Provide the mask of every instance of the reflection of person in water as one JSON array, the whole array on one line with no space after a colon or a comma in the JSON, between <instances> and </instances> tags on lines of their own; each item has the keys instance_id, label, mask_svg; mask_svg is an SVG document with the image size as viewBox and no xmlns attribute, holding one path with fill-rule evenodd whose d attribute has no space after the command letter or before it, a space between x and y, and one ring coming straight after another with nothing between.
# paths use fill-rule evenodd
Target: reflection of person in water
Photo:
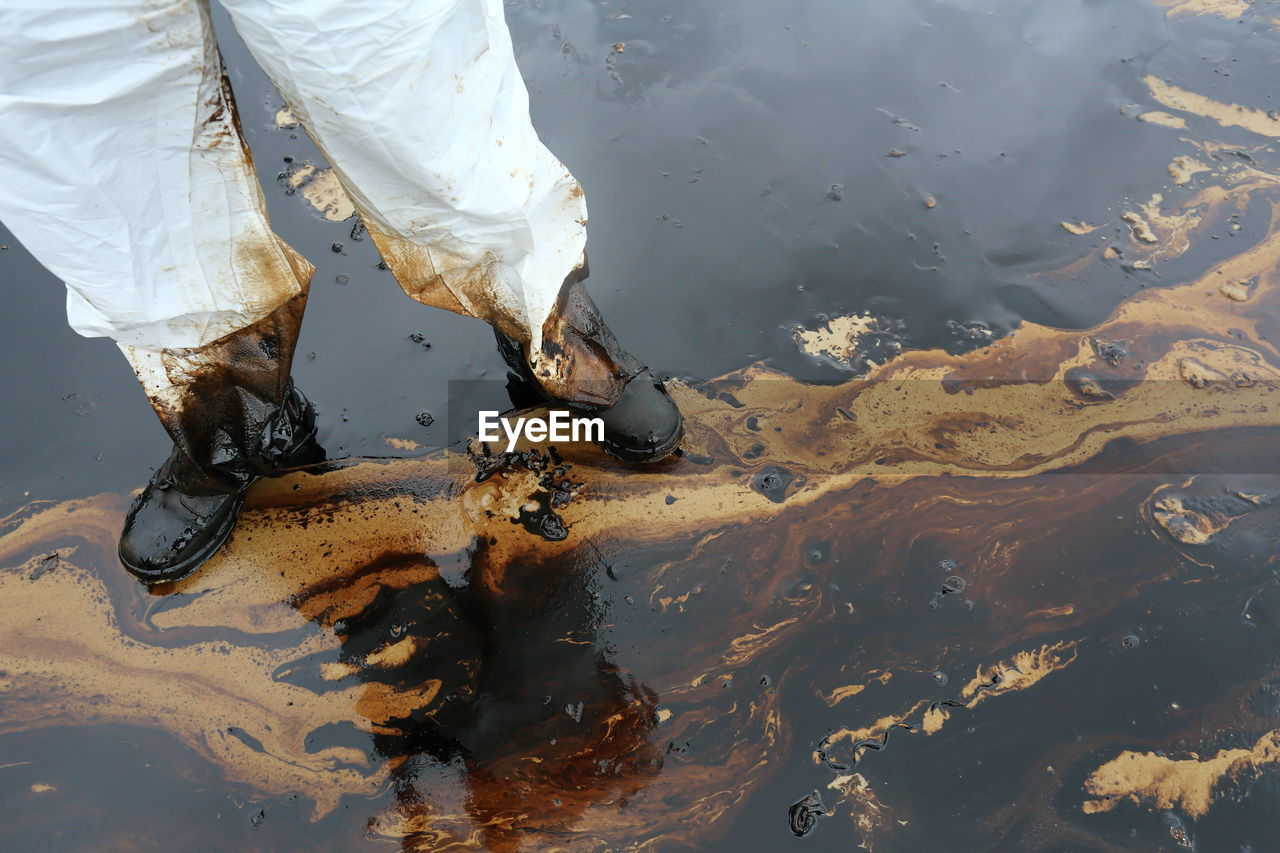
<instances>
[{"instance_id":1,"label":"reflection of person in water","mask_svg":"<svg viewBox=\"0 0 1280 853\"><path fill-rule=\"evenodd\" d=\"M658 695L617 668L601 651L597 628L603 617L589 578L576 575L574 561L526 561L508 566L500 583L489 573L483 544L472 555L466 586L450 587L423 556L392 554L346 577L335 577L298 594L292 602L303 615L334 631L342 643L338 661L320 664L321 685L314 680L315 665L299 666L283 678L318 690L345 689L354 681L363 684L355 711L372 726L374 751L389 762L397 792L395 812L379 818L407 849L420 849L447 836L466 838L483 831L485 849L517 849L530 831L567 832L590 806L619 809L662 770L663 757L652 742L658 714ZM454 814L423 797L437 792L438 782L419 790L431 776L424 760L465 771L466 814ZM343 736L337 731L316 733L316 737Z\"/></svg>"},{"instance_id":2,"label":"reflection of person in water","mask_svg":"<svg viewBox=\"0 0 1280 853\"><path fill-rule=\"evenodd\" d=\"M175 447L128 513L118 552L126 569L148 584L176 579L202 565L228 538L248 486L260 476L317 458L314 409L289 380L293 352L313 267L272 233L211 26L206 0L81 2L19 0L8 5L0 35L0 218L39 260L67 283L69 323L82 335L114 338L137 374ZM510 366L547 401L604 419L604 448L629 461L650 461L672 452L681 437L681 416L653 374L620 347L584 289L586 204L576 180L538 140L499 0L363 1L222 0L241 36L327 158L398 283L415 300L488 321Z\"/></svg>"}]
</instances>

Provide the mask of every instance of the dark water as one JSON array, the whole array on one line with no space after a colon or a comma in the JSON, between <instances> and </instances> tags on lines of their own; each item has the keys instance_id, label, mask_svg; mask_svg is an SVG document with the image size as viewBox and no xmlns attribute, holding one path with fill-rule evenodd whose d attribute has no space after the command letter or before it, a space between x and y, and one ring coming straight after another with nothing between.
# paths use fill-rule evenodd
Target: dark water
<instances>
[{"instance_id":1,"label":"dark water","mask_svg":"<svg viewBox=\"0 0 1280 853\"><path fill-rule=\"evenodd\" d=\"M347 794L317 822L308 785L253 782L253 773L227 772L216 740L192 747L191 731L218 731L265 756L293 712L273 705L258 718L212 697L206 723L157 721L146 703L67 684L68 712L40 691L0 692L0 789L5 834L15 849L262 849L445 848L445 834L495 849L775 849L976 850L1279 850L1280 773L1242 770L1214 783L1211 809L1132 802L1095 815L1083 811L1085 779L1124 750L1210 757L1280 728L1280 593L1275 576L1276 423L1111 445L1090 460L1019 481L930 475L903 485L843 482L823 499L788 505L805 480L782 484L782 503L726 521L677 488L681 475L710 487L757 463L710 449L709 474L688 458L673 469L670 535L644 528L654 487L607 466L575 468L598 485L615 481L614 535L542 553L533 548L403 549L363 529L366 564L324 540L324 502L437 506L439 483L399 473L383 491L271 493L254 530L295 529L308 567L279 564L289 603L311 627L279 631L201 622L199 592L152 600L113 577L106 528L82 535L76 514L63 534L83 543L75 565L102 579L119 621L90 628L177 650L212 638L234 648L291 649L313 635L333 638L373 733L338 719L309 730L303 756L347 748L349 763L390 769L373 794ZM664 376L711 377L761 361L803 381L833 383L851 374L800 352L792 330L853 313L879 317L878 347L972 352L1026 322L1073 330L1093 327L1140 290L1188 281L1261 241L1273 227L1270 203L1256 200L1199 228L1188 251L1158 258L1154 272L1128 266L1139 255L1119 214L1159 194L1179 198L1167 166L1195 140L1218 140L1274 174L1271 138L1188 113L1182 131L1134 119L1155 109L1148 74L1222 103L1276 108L1280 9L1256 3L1243 17L1175 16L1148 2L1074 3L658 2L640 5L598 2L508 3L507 12L541 136L584 184L591 210L591 290L620 339ZM293 162L320 159L302 133L274 126L280 101L227 26L223 48L277 233L317 265L294 377L321 409L321 440L335 458L422 455L447 444L450 381L471 410L500 394L503 367L484 324L411 304L348 223L327 222L275 178ZM114 345L66 330L60 286L5 235L0 278L20 307L1 318L6 366L0 509L136 489L165 454L165 437ZM962 688L1020 653L1061 646L1043 681L969 705ZM1152 518L1160 488L1234 520L1201 547L1179 542ZM757 461L816 482L824 472L803 432L785 432ZM269 680L323 694L331 688L299 656ZM801 839L789 824L789 810L816 791L825 811ZM413 659L380 669L367 656L406 636L417 638ZM1122 261L1053 274L1107 243L1127 249ZM875 798L845 797L830 784L856 771ZM725 646L783 623L776 641L747 642L736 666ZM948 714L940 731L926 734L919 702ZM1265 341L1277 324L1270 302L1264 322L1239 336ZM1061 221L1106 223L1090 236L1069 235ZM1245 508L1220 497L1237 491L1265 498ZM168 606L181 626L150 633ZM397 451L383 437L412 438L419 450ZM832 704L832 690L857 683L864 689ZM216 652L199 652L194 669L218 666ZM440 692L401 700L437 678ZM443 814L431 832L412 821ZM335 588L316 580L331 564Z\"/></svg>"}]
</instances>

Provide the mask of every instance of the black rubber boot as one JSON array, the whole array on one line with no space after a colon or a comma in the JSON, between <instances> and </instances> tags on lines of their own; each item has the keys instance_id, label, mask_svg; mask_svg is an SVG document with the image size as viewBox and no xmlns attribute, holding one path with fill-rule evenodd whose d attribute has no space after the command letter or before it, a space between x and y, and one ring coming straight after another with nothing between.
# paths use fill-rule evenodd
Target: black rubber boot
<instances>
[{"instance_id":1,"label":"black rubber boot","mask_svg":"<svg viewBox=\"0 0 1280 853\"><path fill-rule=\"evenodd\" d=\"M135 578L148 586L180 579L195 571L223 545L232 531L247 490L211 481L175 446L170 456L160 467L129 509L118 546L118 556L123 567Z\"/></svg>"},{"instance_id":2,"label":"black rubber boot","mask_svg":"<svg viewBox=\"0 0 1280 853\"><path fill-rule=\"evenodd\" d=\"M124 569L146 585L175 581L192 573L217 552L229 537L249 486L261 476L271 476L293 467L322 461L325 453L317 442L315 409L290 382L281 408L263 425L257 447L237 460L222 460L216 468L198 465L178 444L135 501L127 515L117 551Z\"/></svg>"},{"instance_id":3,"label":"black rubber boot","mask_svg":"<svg viewBox=\"0 0 1280 853\"><path fill-rule=\"evenodd\" d=\"M508 385L508 391L514 405L521 407L531 405L533 401L563 406L576 414L600 418L604 424L604 437L600 444L608 453L630 463L646 463L658 461L675 451L683 435L683 421L679 410L660 381L646 367L637 366L626 381L615 403L603 407L578 403L557 398L544 389L529 364L522 347L517 341L495 329L499 351L515 375Z\"/></svg>"},{"instance_id":4,"label":"black rubber boot","mask_svg":"<svg viewBox=\"0 0 1280 853\"><path fill-rule=\"evenodd\" d=\"M219 549L229 536L248 489L257 478L324 458L317 443L315 410L290 380L293 353L306 301L306 289L258 321L198 348L162 350L158 357L172 384L149 391L152 405L173 442L173 451L128 511L117 552L125 569L145 584L172 582L193 572Z\"/></svg>"}]
</instances>

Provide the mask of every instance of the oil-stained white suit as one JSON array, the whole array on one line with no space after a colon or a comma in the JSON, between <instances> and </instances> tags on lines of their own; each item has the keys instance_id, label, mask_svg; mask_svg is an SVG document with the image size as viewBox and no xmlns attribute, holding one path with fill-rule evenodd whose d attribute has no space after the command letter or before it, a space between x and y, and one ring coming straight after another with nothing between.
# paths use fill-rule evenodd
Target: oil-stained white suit
<instances>
[{"instance_id":1,"label":"oil-stained white suit","mask_svg":"<svg viewBox=\"0 0 1280 853\"><path fill-rule=\"evenodd\" d=\"M248 148L241 134L204 0L4 0L0 5L0 220L67 286L69 322L78 333L116 339L154 399L168 398L181 383L182 357L261 319L307 289L312 268L272 233ZM578 182L539 141L529 119L527 93L515 62L500 0L222 0L244 42L326 156L396 278L411 297L486 320L536 350L566 276L584 263L586 207Z\"/></svg>"}]
</instances>

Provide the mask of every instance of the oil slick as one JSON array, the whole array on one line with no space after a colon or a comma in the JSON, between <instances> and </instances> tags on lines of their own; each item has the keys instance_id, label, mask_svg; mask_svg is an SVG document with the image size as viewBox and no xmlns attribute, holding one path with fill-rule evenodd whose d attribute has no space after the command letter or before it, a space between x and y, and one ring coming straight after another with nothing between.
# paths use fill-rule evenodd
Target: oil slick
<instances>
[{"instance_id":1,"label":"oil slick","mask_svg":"<svg viewBox=\"0 0 1280 853\"><path fill-rule=\"evenodd\" d=\"M318 212L326 219L332 221L344 221L351 218L355 213L355 207L343 188L332 168L317 169L314 165L308 163L290 171L287 175L286 182L291 189L299 191L302 197Z\"/></svg>"},{"instance_id":2,"label":"oil slick","mask_svg":"<svg viewBox=\"0 0 1280 853\"><path fill-rule=\"evenodd\" d=\"M1185 119L1162 111L1150 111L1136 116L1139 121L1155 124L1174 129L1183 129L1187 126Z\"/></svg>"},{"instance_id":3,"label":"oil slick","mask_svg":"<svg viewBox=\"0 0 1280 853\"><path fill-rule=\"evenodd\" d=\"M808 329L801 326L792 330L792 339L798 349L812 357L838 369L856 374L863 374L899 353L902 347L895 335L882 327L880 319L869 314L830 317L826 319L815 329Z\"/></svg>"},{"instance_id":4,"label":"oil slick","mask_svg":"<svg viewBox=\"0 0 1280 853\"><path fill-rule=\"evenodd\" d=\"M1060 223L1063 229L1076 236L1082 236L1091 233L1096 230L1097 226L1089 224L1083 221L1076 223L1064 220Z\"/></svg>"},{"instance_id":5,"label":"oil slick","mask_svg":"<svg viewBox=\"0 0 1280 853\"><path fill-rule=\"evenodd\" d=\"M850 764L855 764L871 742L879 741L882 746L891 730L922 731L928 736L938 732L955 708L972 709L985 700L1008 693L1030 688L1050 674L1064 668L1076 660L1075 641L1062 641L1037 649L1018 652L1010 659L991 666L979 666L973 679L964 685L955 698L940 702L920 701L903 713L884 716L871 724L857 729L840 728L824 738L815 760L830 765L841 743L848 742L851 746L847 757Z\"/></svg>"},{"instance_id":6,"label":"oil slick","mask_svg":"<svg viewBox=\"0 0 1280 853\"><path fill-rule=\"evenodd\" d=\"M1143 78L1151 95L1156 101L1174 110L1211 119L1224 128L1238 127L1264 137L1280 138L1280 120L1264 110L1236 104L1226 104L1166 82L1152 75Z\"/></svg>"},{"instance_id":7,"label":"oil slick","mask_svg":"<svg viewBox=\"0 0 1280 853\"><path fill-rule=\"evenodd\" d=\"M1171 18L1199 15L1212 15L1229 19L1239 18L1249 10L1249 5L1243 0L1151 0L1158 6L1166 9L1166 17Z\"/></svg>"},{"instance_id":8,"label":"oil slick","mask_svg":"<svg viewBox=\"0 0 1280 853\"><path fill-rule=\"evenodd\" d=\"M1195 819L1202 818L1208 813L1214 798L1214 792L1230 782L1247 782L1280 764L1280 731L1264 734L1251 748L1225 749L1203 758L1193 752L1181 759L1162 754L1125 751L1090 774L1084 784L1085 790L1095 798L1083 801L1082 810L1089 815L1112 810L1126 802L1152 809L1176 809Z\"/></svg>"}]
</instances>

